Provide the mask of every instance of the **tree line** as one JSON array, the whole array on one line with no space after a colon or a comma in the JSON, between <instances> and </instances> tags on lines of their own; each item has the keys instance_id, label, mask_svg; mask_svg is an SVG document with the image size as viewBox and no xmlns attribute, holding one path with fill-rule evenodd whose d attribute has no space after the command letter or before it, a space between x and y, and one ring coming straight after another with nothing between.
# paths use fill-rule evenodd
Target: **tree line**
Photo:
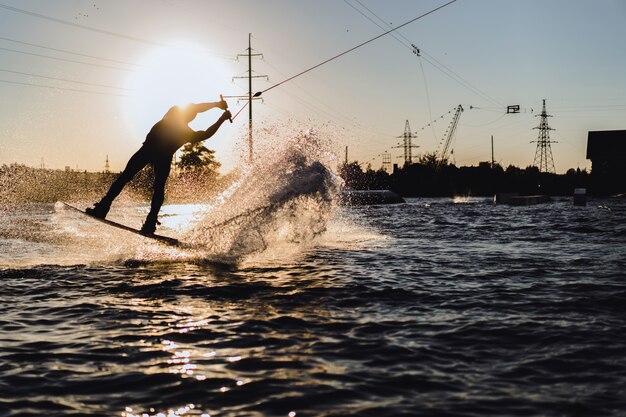
<instances>
[{"instance_id":1,"label":"tree line","mask_svg":"<svg viewBox=\"0 0 626 417\"><path fill-rule=\"evenodd\" d=\"M523 169L510 165L504 169L499 163L482 162L475 166L465 166L459 167L446 161L440 162L436 155L427 153L418 157L417 162L398 167L391 174L382 169L374 170L369 166L365 169L356 161L341 165L339 172L347 187L356 190L389 189L404 197L442 197L462 195L483 196L492 196L498 193L518 193L522 195L542 194L555 196L562 195L572 195L575 188L586 188L590 186L591 175L585 170L570 169L563 175L538 172L538 167L530 166Z\"/></svg>"},{"instance_id":2,"label":"tree line","mask_svg":"<svg viewBox=\"0 0 626 417\"><path fill-rule=\"evenodd\" d=\"M65 169L67 170L35 168L20 164L0 165L0 204L25 203L53 203L60 200L89 202L98 200L107 190L118 174L109 172L93 172ZM185 145L168 181L166 189L166 199L170 202L201 202L220 192L231 183L231 175L221 176L218 171L220 164L216 159L213 151L198 143ZM149 165L140 171L124 190L122 198L145 201L151 199L153 183L153 168Z\"/></svg>"}]
</instances>

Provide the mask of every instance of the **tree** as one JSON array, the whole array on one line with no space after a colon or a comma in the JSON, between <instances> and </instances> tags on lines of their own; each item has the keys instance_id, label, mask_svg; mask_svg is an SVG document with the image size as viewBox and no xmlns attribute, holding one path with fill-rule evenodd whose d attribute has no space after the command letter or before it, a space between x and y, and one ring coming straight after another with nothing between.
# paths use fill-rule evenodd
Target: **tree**
<instances>
[{"instance_id":1,"label":"tree","mask_svg":"<svg viewBox=\"0 0 626 417\"><path fill-rule=\"evenodd\" d=\"M360 189L364 188L365 184L365 174L362 170L358 162L355 161L347 164L343 164L340 168L340 174L341 178L345 181L346 186L355 189Z\"/></svg>"},{"instance_id":2,"label":"tree","mask_svg":"<svg viewBox=\"0 0 626 417\"><path fill-rule=\"evenodd\" d=\"M215 152L205 147L201 142L190 144L186 144L182 149L182 153L178 165L183 172L192 173L218 175L217 170L221 165L215 158Z\"/></svg>"},{"instance_id":3,"label":"tree","mask_svg":"<svg viewBox=\"0 0 626 417\"><path fill-rule=\"evenodd\" d=\"M419 156L418 159L417 163L422 165L432 167L430 168L435 168L439 165L440 161L438 156L436 152L431 152L429 153L425 153ZM441 163L443 165L448 163L447 159L444 159Z\"/></svg>"}]
</instances>

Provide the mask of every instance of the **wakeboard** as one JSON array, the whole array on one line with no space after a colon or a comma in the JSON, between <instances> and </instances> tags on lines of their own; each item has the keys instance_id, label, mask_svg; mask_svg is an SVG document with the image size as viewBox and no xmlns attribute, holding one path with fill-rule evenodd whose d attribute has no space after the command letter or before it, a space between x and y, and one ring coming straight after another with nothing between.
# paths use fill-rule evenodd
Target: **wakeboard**
<instances>
[{"instance_id":1,"label":"wakeboard","mask_svg":"<svg viewBox=\"0 0 626 417\"><path fill-rule=\"evenodd\" d=\"M109 220L96 217L88 214L83 210L68 203L61 201L64 206L74 211L81 213L89 218L93 219L110 226L133 233L147 238L152 239L171 246L182 246L182 242L177 239L169 237L156 234L149 234L145 233L140 230Z\"/></svg>"}]
</instances>

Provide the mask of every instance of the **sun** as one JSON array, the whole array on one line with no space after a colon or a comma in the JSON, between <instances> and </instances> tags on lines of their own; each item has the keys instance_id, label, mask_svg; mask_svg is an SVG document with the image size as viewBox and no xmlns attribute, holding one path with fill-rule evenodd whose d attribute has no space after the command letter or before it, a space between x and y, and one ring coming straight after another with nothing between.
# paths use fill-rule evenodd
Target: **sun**
<instances>
[{"instance_id":1,"label":"sun","mask_svg":"<svg viewBox=\"0 0 626 417\"><path fill-rule=\"evenodd\" d=\"M128 116L131 123L144 136L156 122L161 119L167 110L174 105L182 105L193 103L217 101L224 88L228 87L229 78L222 63L197 45L181 42L171 46L154 48L139 62L139 69L132 73L128 80L128 88L132 91L129 100ZM208 126L201 115L190 124L191 128L204 129Z\"/></svg>"}]
</instances>

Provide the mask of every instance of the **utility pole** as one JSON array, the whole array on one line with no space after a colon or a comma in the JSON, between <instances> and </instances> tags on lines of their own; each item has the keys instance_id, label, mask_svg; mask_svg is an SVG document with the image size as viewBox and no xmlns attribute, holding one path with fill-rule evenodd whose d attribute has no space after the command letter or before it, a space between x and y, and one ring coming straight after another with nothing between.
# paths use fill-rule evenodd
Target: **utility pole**
<instances>
[{"instance_id":1,"label":"utility pole","mask_svg":"<svg viewBox=\"0 0 626 417\"><path fill-rule=\"evenodd\" d=\"M417 134L412 132L410 128L409 122L410 121L406 120L405 125L405 130L403 135L397 137L403 139L403 143L402 146L395 146L398 148L404 148L404 156L405 166L412 164L412 149L420 146L412 145L412 139L417 138Z\"/></svg>"},{"instance_id":2,"label":"utility pole","mask_svg":"<svg viewBox=\"0 0 626 417\"><path fill-rule=\"evenodd\" d=\"M494 152L494 146L493 139L493 135L491 135L491 168L493 169L495 165Z\"/></svg>"},{"instance_id":3,"label":"utility pole","mask_svg":"<svg viewBox=\"0 0 626 417\"><path fill-rule=\"evenodd\" d=\"M547 118L552 116L547 114L546 109L545 99L543 99L543 106L541 116L540 125L534 128L539 130L538 139L530 143L537 142L536 152L534 157L533 166L538 167L540 172L544 172L555 173L555 167L550 144L558 142L549 140L549 130L555 130L548 126Z\"/></svg>"},{"instance_id":4,"label":"utility pole","mask_svg":"<svg viewBox=\"0 0 626 417\"><path fill-rule=\"evenodd\" d=\"M268 75L253 75L252 64L252 57L263 57L262 53L253 53L251 45L251 33L249 33L249 44L247 50L247 54L238 54L237 59L240 57L247 57L248 61L248 67L247 76L243 77L244 76L233 77L233 80L247 78L248 80L248 103L249 113L248 136L248 145L249 154L248 156L250 164L253 159L253 149L252 126L253 113L252 112L252 101L261 98L259 97L253 97L252 82L252 78L263 78L268 79Z\"/></svg>"},{"instance_id":5,"label":"utility pole","mask_svg":"<svg viewBox=\"0 0 626 417\"><path fill-rule=\"evenodd\" d=\"M347 165L348 163L348 146L346 146L345 149L345 163L343 164Z\"/></svg>"}]
</instances>

